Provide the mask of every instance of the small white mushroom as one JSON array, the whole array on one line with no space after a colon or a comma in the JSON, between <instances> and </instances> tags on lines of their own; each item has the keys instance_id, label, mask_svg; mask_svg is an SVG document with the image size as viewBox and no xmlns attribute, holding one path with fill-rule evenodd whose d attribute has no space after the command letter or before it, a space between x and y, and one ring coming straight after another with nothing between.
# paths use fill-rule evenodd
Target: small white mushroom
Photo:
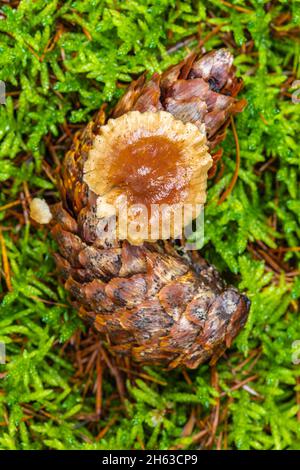
<instances>
[{"instance_id":1,"label":"small white mushroom","mask_svg":"<svg viewBox=\"0 0 300 470\"><path fill-rule=\"evenodd\" d=\"M35 221L40 224L47 224L51 221L52 217L52 216L49 205L46 202L46 201L40 198L35 198L31 201L30 206L30 217Z\"/></svg>"}]
</instances>

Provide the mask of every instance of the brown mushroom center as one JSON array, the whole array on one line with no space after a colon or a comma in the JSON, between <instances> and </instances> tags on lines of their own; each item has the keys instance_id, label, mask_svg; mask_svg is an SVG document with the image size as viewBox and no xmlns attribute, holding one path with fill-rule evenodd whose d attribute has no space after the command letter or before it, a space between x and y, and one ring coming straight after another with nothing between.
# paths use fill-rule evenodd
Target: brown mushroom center
<instances>
[{"instance_id":1,"label":"brown mushroom center","mask_svg":"<svg viewBox=\"0 0 300 470\"><path fill-rule=\"evenodd\" d=\"M145 204L148 208L152 204L174 204L183 201L187 193L187 189L189 180L189 172L183 163L183 151L181 143L172 141L163 136L150 136L148 137L141 137L125 147L114 150L114 157L113 162L110 168L109 178L113 185L124 188L129 201L128 202L132 204Z\"/></svg>"}]
</instances>

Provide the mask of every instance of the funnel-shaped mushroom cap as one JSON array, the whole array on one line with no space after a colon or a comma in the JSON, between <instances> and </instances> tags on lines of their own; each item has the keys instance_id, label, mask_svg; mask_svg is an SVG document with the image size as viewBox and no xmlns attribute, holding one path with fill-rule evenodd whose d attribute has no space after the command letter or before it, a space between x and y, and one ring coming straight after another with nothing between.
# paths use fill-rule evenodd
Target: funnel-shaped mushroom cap
<instances>
[{"instance_id":1,"label":"funnel-shaped mushroom cap","mask_svg":"<svg viewBox=\"0 0 300 470\"><path fill-rule=\"evenodd\" d=\"M106 125L102 127L84 165L84 180L91 190L99 196L97 212L99 218L106 218L111 216L117 211L118 238L126 238L132 243L140 243L146 240L151 241L178 236L184 226L196 217L206 198L207 173L212 164L212 159L207 150L205 131L190 123L185 124L181 121L175 119L170 113L162 111L141 113L133 110L115 119L110 119ZM163 231L166 224L170 225L170 231ZM184 212L184 216L180 217L171 215ZM138 223L138 230L132 230L135 223ZM132 231L127 231L130 225ZM121 224L120 215L123 219Z\"/></svg>"}]
</instances>

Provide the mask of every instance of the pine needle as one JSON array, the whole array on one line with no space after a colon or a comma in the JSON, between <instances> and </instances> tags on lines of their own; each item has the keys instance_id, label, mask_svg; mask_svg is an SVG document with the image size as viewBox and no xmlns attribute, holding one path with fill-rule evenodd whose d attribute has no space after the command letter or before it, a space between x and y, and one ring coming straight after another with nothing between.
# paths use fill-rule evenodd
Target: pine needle
<instances>
[{"instance_id":1,"label":"pine needle","mask_svg":"<svg viewBox=\"0 0 300 470\"><path fill-rule=\"evenodd\" d=\"M237 181L240 167L240 147L238 137L235 126L233 117L232 116L230 117L236 148L236 165L234 173L230 183L227 188L223 193L218 202L218 205L222 204L227 198L231 193Z\"/></svg>"}]
</instances>

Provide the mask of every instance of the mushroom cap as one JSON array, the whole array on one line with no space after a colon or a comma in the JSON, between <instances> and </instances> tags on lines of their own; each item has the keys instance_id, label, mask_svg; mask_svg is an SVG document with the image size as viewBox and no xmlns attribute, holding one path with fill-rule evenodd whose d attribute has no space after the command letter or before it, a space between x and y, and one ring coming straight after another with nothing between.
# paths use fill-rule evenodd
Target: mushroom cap
<instances>
[{"instance_id":1,"label":"mushroom cap","mask_svg":"<svg viewBox=\"0 0 300 470\"><path fill-rule=\"evenodd\" d=\"M106 125L102 126L84 165L84 181L93 192L98 195L97 214L100 219L117 215L118 239L127 239L134 244L168 238L177 238L183 227L197 216L206 199L207 173L212 164L212 159L208 151L204 126L200 129L191 123L184 123L165 111L141 113L137 111L131 111L115 119L110 119Z\"/></svg>"}]
</instances>

